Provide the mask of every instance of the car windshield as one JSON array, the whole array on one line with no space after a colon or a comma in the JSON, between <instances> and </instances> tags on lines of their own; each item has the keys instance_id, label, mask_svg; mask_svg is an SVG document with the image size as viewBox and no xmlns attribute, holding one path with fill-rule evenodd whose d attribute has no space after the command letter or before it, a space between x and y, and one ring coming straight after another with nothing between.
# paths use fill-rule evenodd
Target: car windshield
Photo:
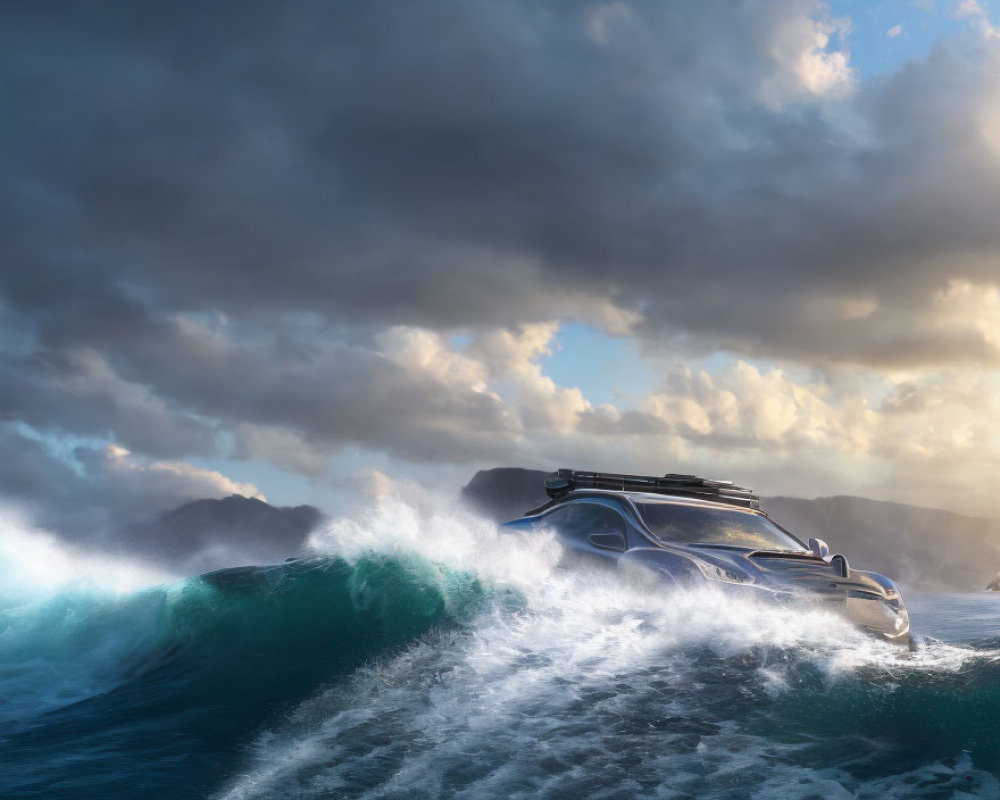
<instances>
[{"instance_id":1,"label":"car windshield","mask_svg":"<svg viewBox=\"0 0 1000 800\"><path fill-rule=\"evenodd\" d=\"M639 511L650 530L663 541L721 545L767 550L792 551L805 551L803 545L762 515L734 510L717 509L658 502L637 503Z\"/></svg>"}]
</instances>

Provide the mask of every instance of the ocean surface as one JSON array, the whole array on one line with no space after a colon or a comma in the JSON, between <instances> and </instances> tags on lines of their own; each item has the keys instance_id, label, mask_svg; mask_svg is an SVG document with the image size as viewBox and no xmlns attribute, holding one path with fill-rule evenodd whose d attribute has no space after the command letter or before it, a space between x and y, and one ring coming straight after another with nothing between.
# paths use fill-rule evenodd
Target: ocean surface
<instances>
[{"instance_id":1,"label":"ocean surface","mask_svg":"<svg viewBox=\"0 0 1000 800\"><path fill-rule=\"evenodd\" d=\"M67 551L49 538L6 521L0 542L0 798L165 798L841 798L1000 798L1000 594L908 595L918 647L913 653L868 638L823 611L731 603L711 590L681 592L558 568L558 547L548 538L500 534L488 523L466 514L387 501L358 518L334 524L313 539L317 557L274 566L242 567L194 577L165 576L146 565Z\"/></svg>"}]
</instances>

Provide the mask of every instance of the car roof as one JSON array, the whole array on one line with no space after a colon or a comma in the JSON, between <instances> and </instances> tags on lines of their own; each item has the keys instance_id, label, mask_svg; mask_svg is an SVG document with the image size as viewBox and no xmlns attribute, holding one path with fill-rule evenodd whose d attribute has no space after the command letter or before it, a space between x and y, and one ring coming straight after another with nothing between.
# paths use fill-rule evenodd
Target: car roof
<instances>
[{"instance_id":1,"label":"car roof","mask_svg":"<svg viewBox=\"0 0 1000 800\"><path fill-rule=\"evenodd\" d=\"M532 516L554 510L570 501L596 497L625 498L635 503L655 503L667 505L679 505L718 510L732 511L767 516L762 510L736 506L732 504L685 496L674 496L660 493L599 489L578 489L571 492L538 508L528 512L525 516Z\"/></svg>"}]
</instances>

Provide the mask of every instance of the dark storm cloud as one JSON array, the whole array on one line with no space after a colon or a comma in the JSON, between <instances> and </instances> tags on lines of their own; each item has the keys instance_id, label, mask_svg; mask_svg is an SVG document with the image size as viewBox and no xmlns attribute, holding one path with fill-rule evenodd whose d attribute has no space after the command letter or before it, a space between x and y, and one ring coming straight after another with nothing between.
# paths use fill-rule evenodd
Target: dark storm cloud
<instances>
[{"instance_id":1,"label":"dark storm cloud","mask_svg":"<svg viewBox=\"0 0 1000 800\"><path fill-rule=\"evenodd\" d=\"M450 383L423 371L407 369L406 363L374 349L332 341L324 328L292 326L286 336L298 345L294 351L283 344L278 322L263 336L250 331L219 330L183 319L164 326L162 337L118 350L122 375L151 386L157 394L229 424L245 422L291 430L314 445L334 449L347 441L416 461L463 460L477 457L500 458L511 454L507 435L515 431L502 403L495 396Z\"/></svg>"},{"instance_id":2,"label":"dark storm cloud","mask_svg":"<svg viewBox=\"0 0 1000 800\"><path fill-rule=\"evenodd\" d=\"M55 428L80 435L117 439L128 446L156 456L167 457L210 454L215 450L212 426L159 398L143 386L123 381L99 354L91 350L62 352L43 351L26 358L0 358L0 418L17 419L39 428Z\"/></svg>"},{"instance_id":3,"label":"dark storm cloud","mask_svg":"<svg viewBox=\"0 0 1000 800\"><path fill-rule=\"evenodd\" d=\"M7 194L5 294L13 305L38 308L48 336L95 336L134 324L135 304L252 315L276 309L312 310L358 324L483 325L580 314L579 296L552 290L564 286L644 312L648 337L680 332L754 352L881 362L969 357L968 342L891 334L926 311L928 293L952 278L993 279L998 235L990 213L1000 183L969 123L991 87L983 64L943 47L836 108L818 105L775 52L808 53L823 7L815 3L473 4L438 0L418 3L35 4L18 9L3 35L10 115L3 134ZM812 300L873 295L880 311L849 325L838 311L816 315ZM989 255L949 263L973 247Z\"/></svg>"},{"instance_id":4,"label":"dark storm cloud","mask_svg":"<svg viewBox=\"0 0 1000 800\"><path fill-rule=\"evenodd\" d=\"M241 342L194 322L178 320L159 325L158 336L123 340L112 351L117 371L94 349L37 352L28 358L0 360L0 415L41 428L114 439L122 445L160 458L219 453L218 433L243 423L287 430L321 451L332 452L349 442L417 461L462 460L479 457L502 458L511 453L507 436L515 429L502 403L495 396L444 383L371 349L321 340L295 354L270 337L249 335Z\"/></svg>"}]
</instances>

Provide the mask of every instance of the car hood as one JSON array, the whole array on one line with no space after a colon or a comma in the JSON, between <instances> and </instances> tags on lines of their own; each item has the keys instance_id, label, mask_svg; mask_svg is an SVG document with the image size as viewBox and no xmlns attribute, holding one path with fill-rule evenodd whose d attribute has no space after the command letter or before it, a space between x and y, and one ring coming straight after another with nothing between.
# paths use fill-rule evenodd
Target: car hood
<instances>
[{"instance_id":1,"label":"car hood","mask_svg":"<svg viewBox=\"0 0 1000 800\"><path fill-rule=\"evenodd\" d=\"M876 573L851 569L846 577L841 576L835 565L807 553L781 553L692 546L691 550L698 551L698 558L713 564L723 572L716 579L729 585L740 584L766 590L786 598L820 601L861 629L883 636L889 641L902 644L910 641L908 612L896 586L887 578Z\"/></svg>"},{"instance_id":2,"label":"car hood","mask_svg":"<svg viewBox=\"0 0 1000 800\"><path fill-rule=\"evenodd\" d=\"M842 596L844 592L853 591L885 598L887 594L887 580L879 580L870 573L852 568L848 577L841 577L832 564L809 554L788 553L742 550L727 550L698 547L699 558L736 572L756 584L780 591L800 591L804 590L822 595L837 595Z\"/></svg>"}]
</instances>

